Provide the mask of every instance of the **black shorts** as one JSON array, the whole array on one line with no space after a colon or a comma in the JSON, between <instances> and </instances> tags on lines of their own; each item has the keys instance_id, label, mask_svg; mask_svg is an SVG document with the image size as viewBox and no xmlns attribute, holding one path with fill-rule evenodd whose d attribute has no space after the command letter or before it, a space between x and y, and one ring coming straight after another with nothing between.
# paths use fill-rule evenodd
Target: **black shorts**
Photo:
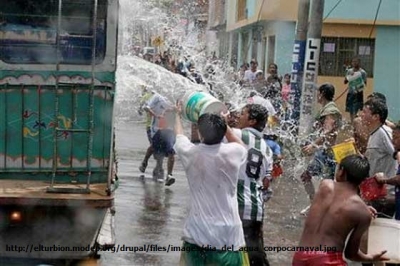
<instances>
[{"instance_id":1,"label":"black shorts","mask_svg":"<svg viewBox=\"0 0 400 266\"><path fill-rule=\"evenodd\" d=\"M363 100L363 91L359 91L361 92L353 93L348 93L346 99L346 112L348 112L353 115L358 114L356 113L360 110L362 110L364 101Z\"/></svg>"},{"instance_id":2,"label":"black shorts","mask_svg":"<svg viewBox=\"0 0 400 266\"><path fill-rule=\"evenodd\" d=\"M175 135L173 131L174 130L166 129L161 129L163 130L158 130L155 134L152 139L152 144L154 151L155 154L163 154L164 156L168 156L176 153L175 152L173 148L173 147L175 143Z\"/></svg>"},{"instance_id":3,"label":"black shorts","mask_svg":"<svg viewBox=\"0 0 400 266\"><path fill-rule=\"evenodd\" d=\"M263 223L260 221L256 221L242 220L243 229L246 245L248 249L248 254L249 258L250 266L269 266L269 263L267 259L267 256L264 250L263 233Z\"/></svg>"}]
</instances>

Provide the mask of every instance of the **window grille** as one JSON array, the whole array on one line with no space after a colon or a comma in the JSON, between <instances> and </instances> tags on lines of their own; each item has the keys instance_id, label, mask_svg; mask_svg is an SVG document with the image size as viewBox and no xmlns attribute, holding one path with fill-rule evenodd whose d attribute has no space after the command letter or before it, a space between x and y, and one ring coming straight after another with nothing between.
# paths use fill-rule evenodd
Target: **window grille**
<instances>
[{"instance_id":1,"label":"window grille","mask_svg":"<svg viewBox=\"0 0 400 266\"><path fill-rule=\"evenodd\" d=\"M373 77L374 54L375 50L375 39L361 38L348 38L326 37L322 37L321 42L319 73L323 76L344 76L347 68L351 67L352 58L357 57L360 59L362 68L367 72L367 77Z\"/></svg>"}]
</instances>

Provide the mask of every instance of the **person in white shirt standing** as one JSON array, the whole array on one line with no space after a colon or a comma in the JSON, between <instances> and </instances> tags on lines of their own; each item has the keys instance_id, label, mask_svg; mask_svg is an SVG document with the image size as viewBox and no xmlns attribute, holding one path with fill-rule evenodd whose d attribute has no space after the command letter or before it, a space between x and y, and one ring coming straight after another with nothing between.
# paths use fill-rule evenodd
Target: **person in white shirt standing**
<instances>
[{"instance_id":1,"label":"person in white shirt standing","mask_svg":"<svg viewBox=\"0 0 400 266\"><path fill-rule=\"evenodd\" d=\"M244 81L249 83L253 83L256 79L256 75L258 68L258 64L256 60L254 59L252 59L250 63L250 69L246 70L244 74Z\"/></svg>"},{"instance_id":2,"label":"person in white shirt standing","mask_svg":"<svg viewBox=\"0 0 400 266\"><path fill-rule=\"evenodd\" d=\"M396 163L392 158L395 151L391 137L383 126L388 116L388 109L385 102L376 98L373 98L365 102L361 115L362 122L366 125L369 132L369 136L365 156L368 160L370 164L370 170L369 175L373 176L378 173L382 172L387 176L394 176L396 173ZM378 212L383 213L389 216L393 216L395 210L394 208L394 204L385 197L383 197L370 202L369 202Z\"/></svg>"},{"instance_id":3,"label":"person in white shirt standing","mask_svg":"<svg viewBox=\"0 0 400 266\"><path fill-rule=\"evenodd\" d=\"M173 184L175 180L172 175L175 154L173 147L175 140L172 128L171 123L166 115L169 112L175 109L172 103L165 97L157 93L155 93L149 100L147 104L143 109L151 115L152 117L150 129L151 144L147 150L144 158L139 168L140 172L144 173L147 167L149 158L154 154L157 163L156 167L153 171L153 177L161 182L164 182L164 171L162 167L162 163L164 156L168 156L167 177L165 185L169 186Z\"/></svg>"},{"instance_id":4,"label":"person in white shirt standing","mask_svg":"<svg viewBox=\"0 0 400 266\"><path fill-rule=\"evenodd\" d=\"M252 91L252 93L251 91L248 99L247 97L247 103L250 104L257 104L261 105L266 108L267 112L268 112L268 116L275 117L277 120L278 118L274 116L276 116L277 113L275 109L270 100L262 97L258 92L254 91Z\"/></svg>"},{"instance_id":5,"label":"person in white shirt standing","mask_svg":"<svg viewBox=\"0 0 400 266\"><path fill-rule=\"evenodd\" d=\"M183 249L181 253L180 265L249 265L247 253L238 250L246 245L238 209L237 192L238 179L240 167L246 159L246 151L240 139L234 136L222 117L214 114L202 114L198 121L198 125L201 143L195 146L183 133L180 115L181 106L178 107L175 125L176 141L174 148L182 163L188 180L191 198L191 207L184 226L183 239ZM225 136L230 143L221 143Z\"/></svg>"}]
</instances>

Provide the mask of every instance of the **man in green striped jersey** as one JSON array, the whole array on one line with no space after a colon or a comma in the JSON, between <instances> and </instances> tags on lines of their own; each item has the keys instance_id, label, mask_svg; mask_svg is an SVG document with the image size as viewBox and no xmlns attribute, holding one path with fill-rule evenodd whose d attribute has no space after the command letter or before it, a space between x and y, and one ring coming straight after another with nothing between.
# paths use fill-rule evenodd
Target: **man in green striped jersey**
<instances>
[{"instance_id":1,"label":"man in green striped jersey","mask_svg":"<svg viewBox=\"0 0 400 266\"><path fill-rule=\"evenodd\" d=\"M241 165L238 183L238 193L237 193L239 208L239 213L242 221L247 250L249 255L250 265L269 265L266 255L263 248L263 233L262 229L264 212L264 202L262 196L262 190L268 189L273 164L272 153L270 149L264 140L262 131L265 127L267 121L268 115L266 108L258 104L247 104L242 110L239 119L238 125L240 129L233 129L234 134L241 138L247 148L247 160Z\"/></svg>"}]
</instances>

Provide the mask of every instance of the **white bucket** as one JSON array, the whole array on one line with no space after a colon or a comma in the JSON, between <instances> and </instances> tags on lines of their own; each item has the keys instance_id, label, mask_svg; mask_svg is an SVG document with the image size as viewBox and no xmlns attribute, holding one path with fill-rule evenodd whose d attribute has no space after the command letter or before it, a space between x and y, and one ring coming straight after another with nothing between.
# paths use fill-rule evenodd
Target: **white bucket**
<instances>
[{"instance_id":1,"label":"white bucket","mask_svg":"<svg viewBox=\"0 0 400 266\"><path fill-rule=\"evenodd\" d=\"M357 71L356 73L355 71L353 75L349 75L346 77L349 83L349 87L357 89L357 90L362 89L365 87L364 80L363 80L361 72Z\"/></svg>"},{"instance_id":2,"label":"white bucket","mask_svg":"<svg viewBox=\"0 0 400 266\"><path fill-rule=\"evenodd\" d=\"M390 261L386 261L386 263L400 263L400 221L392 219L380 218L375 218L371 223L368 233L368 254L377 253L387 249L387 253L383 256L390 258Z\"/></svg>"},{"instance_id":3,"label":"white bucket","mask_svg":"<svg viewBox=\"0 0 400 266\"><path fill-rule=\"evenodd\" d=\"M223 111L227 111L225 104L224 104L210 94L200 91L196 91L194 92L187 92L182 99L182 114L185 119L192 122L197 123L198 119L202 114L209 113L219 114Z\"/></svg>"}]
</instances>

